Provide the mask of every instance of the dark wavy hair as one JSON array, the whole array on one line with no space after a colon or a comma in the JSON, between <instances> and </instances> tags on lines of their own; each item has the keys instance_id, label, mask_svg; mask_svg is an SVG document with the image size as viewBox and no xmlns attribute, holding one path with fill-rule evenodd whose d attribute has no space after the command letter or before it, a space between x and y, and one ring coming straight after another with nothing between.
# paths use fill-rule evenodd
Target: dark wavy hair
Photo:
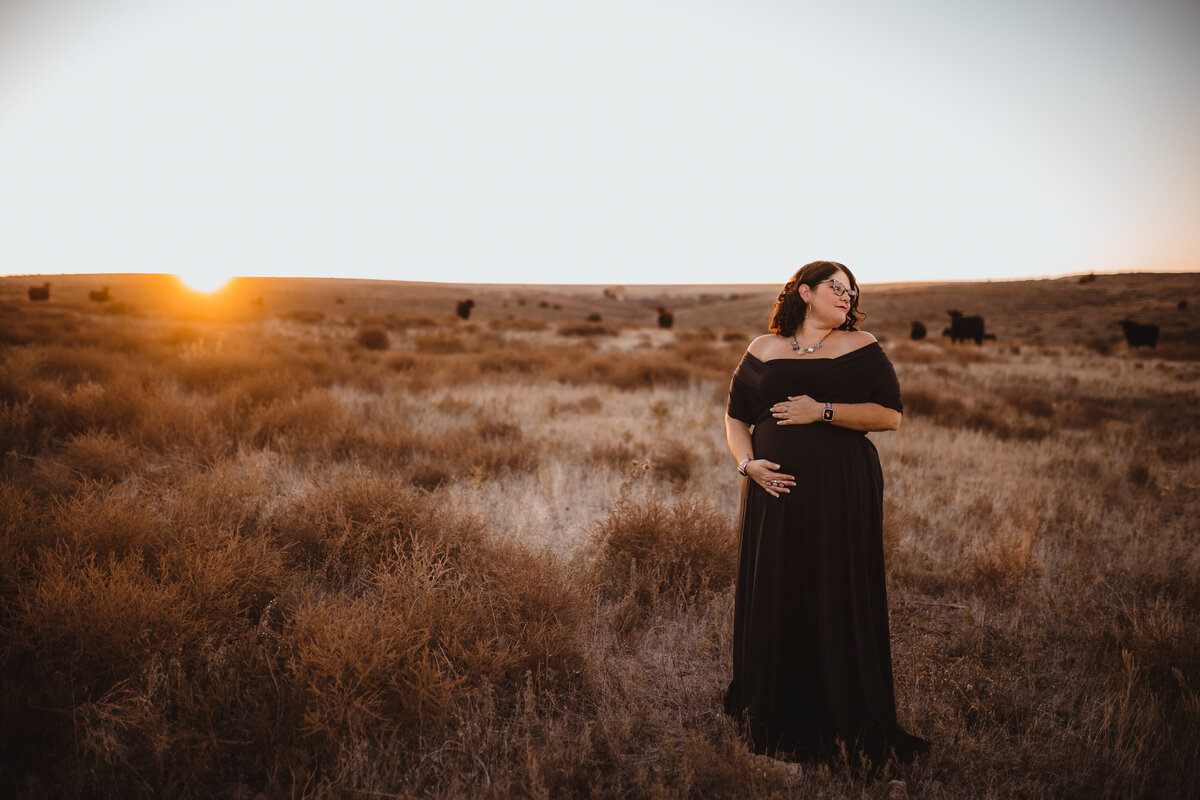
<instances>
[{"instance_id":1,"label":"dark wavy hair","mask_svg":"<svg viewBox=\"0 0 1200 800\"><path fill-rule=\"evenodd\" d=\"M798 291L799 285L804 284L815 290L817 284L826 279L839 270L845 273L850 283L850 289L859 292L859 288L853 273L841 263L829 261L813 261L800 268L784 286L780 292L770 315L769 331L782 337L791 337L802 324L807 313L807 305L801 298ZM856 294L851 303L844 322L836 329L850 331L857 330L857 323L866 314L860 314L858 310L860 295Z\"/></svg>"}]
</instances>

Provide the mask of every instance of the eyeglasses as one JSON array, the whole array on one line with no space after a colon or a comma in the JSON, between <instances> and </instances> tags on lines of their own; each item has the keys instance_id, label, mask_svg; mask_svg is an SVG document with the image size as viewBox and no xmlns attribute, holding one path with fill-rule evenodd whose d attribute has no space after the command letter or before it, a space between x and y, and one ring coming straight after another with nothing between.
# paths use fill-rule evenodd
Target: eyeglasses
<instances>
[{"instance_id":1,"label":"eyeglasses","mask_svg":"<svg viewBox=\"0 0 1200 800\"><path fill-rule=\"evenodd\" d=\"M828 279L817 283L829 283L836 297L848 296L851 302L858 296L858 292L851 290L835 279Z\"/></svg>"}]
</instances>

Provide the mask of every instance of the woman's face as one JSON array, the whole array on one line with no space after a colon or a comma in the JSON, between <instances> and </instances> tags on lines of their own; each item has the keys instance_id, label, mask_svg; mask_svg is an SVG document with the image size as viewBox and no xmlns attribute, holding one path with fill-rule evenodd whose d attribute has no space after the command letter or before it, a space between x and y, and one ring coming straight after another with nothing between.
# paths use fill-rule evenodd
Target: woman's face
<instances>
[{"instance_id":1,"label":"woman's face","mask_svg":"<svg viewBox=\"0 0 1200 800\"><path fill-rule=\"evenodd\" d=\"M808 314L813 316L814 320L831 324L835 327L843 323L852 303L852 298L849 291L843 292L840 297L836 292L844 289L849 290L851 286L848 276L840 269L810 288L803 285L798 289L808 305Z\"/></svg>"}]
</instances>

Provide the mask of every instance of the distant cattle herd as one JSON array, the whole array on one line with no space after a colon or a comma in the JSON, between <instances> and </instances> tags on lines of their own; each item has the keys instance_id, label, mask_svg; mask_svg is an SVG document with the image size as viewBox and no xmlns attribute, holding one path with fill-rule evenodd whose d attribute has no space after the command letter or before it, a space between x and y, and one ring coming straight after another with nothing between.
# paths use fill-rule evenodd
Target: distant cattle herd
<instances>
[{"instance_id":1,"label":"distant cattle herd","mask_svg":"<svg viewBox=\"0 0 1200 800\"><path fill-rule=\"evenodd\" d=\"M995 340L996 336L985 332L984 320L982 316L965 316L958 310L947 311L951 318L951 325L943 330L943 336L950 337L952 344L971 340L981 346L985 339ZM1126 342L1131 348L1148 347L1153 348L1157 346L1159 335L1159 326L1152 324L1140 324L1126 318L1118 323L1122 328ZM926 325L919 321L913 321L911 325L910 338L915 341L924 340L927 335ZM1181 310L1187 308L1186 301L1181 301L1178 306Z\"/></svg>"},{"instance_id":2,"label":"distant cattle herd","mask_svg":"<svg viewBox=\"0 0 1200 800\"><path fill-rule=\"evenodd\" d=\"M997 339L994 334L986 333L983 316L966 316L959 310L949 310L950 326L943 330L943 337L949 337L952 343L973 341L980 346L985 339ZM1152 324L1141 324L1125 318L1117 323L1121 326L1127 345L1132 348L1156 347L1159 337L1159 326ZM51 283L47 282L40 286L28 287L29 301L49 301ZM674 312L660 305L656 308L658 328L670 329L674 322ZM456 314L460 318L467 321L476 303L472 298L456 302ZM108 285L98 290L89 290L88 299L95 302L109 302L112 298ZM910 338L915 341L924 340L928 334L926 326L920 321L913 321L911 325ZM1179 310L1187 309L1186 299L1178 302ZM1084 276L1079 282L1084 283L1094 280L1094 276ZM254 302L261 306L262 298L256 298ZM343 298L338 298L339 304L344 302Z\"/></svg>"}]
</instances>

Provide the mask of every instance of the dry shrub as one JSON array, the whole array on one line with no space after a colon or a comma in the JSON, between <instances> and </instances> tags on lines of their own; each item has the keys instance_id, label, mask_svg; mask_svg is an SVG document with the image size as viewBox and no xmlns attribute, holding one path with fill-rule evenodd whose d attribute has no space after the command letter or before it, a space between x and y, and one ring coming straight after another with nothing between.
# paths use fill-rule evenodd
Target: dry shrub
<instances>
[{"instance_id":1,"label":"dry shrub","mask_svg":"<svg viewBox=\"0 0 1200 800\"><path fill-rule=\"evenodd\" d=\"M117 301L107 304L102 310L103 314L111 316L120 316L140 319L145 317L145 314L136 306L130 303L121 301Z\"/></svg>"},{"instance_id":2,"label":"dry shrub","mask_svg":"<svg viewBox=\"0 0 1200 800\"><path fill-rule=\"evenodd\" d=\"M314 388L296 397L274 398L269 405L253 408L248 427L251 432L251 440L260 446L271 444L281 445L285 449L303 452L312 449L317 449L351 423L343 406L328 390Z\"/></svg>"},{"instance_id":3,"label":"dry shrub","mask_svg":"<svg viewBox=\"0 0 1200 800\"><path fill-rule=\"evenodd\" d=\"M495 478L506 472L522 472L535 469L539 462L539 453L534 444L526 439L521 428L513 423L487 420L479 420L470 426L453 427L441 433L415 436L412 442L413 450L427 457L429 474L451 476L458 479L467 478L478 480Z\"/></svg>"},{"instance_id":4,"label":"dry shrub","mask_svg":"<svg viewBox=\"0 0 1200 800\"><path fill-rule=\"evenodd\" d=\"M67 391L55 389L53 384L37 386L31 397L29 423L41 432L43 438L64 437L95 431L106 431L115 435L134 429L149 412L154 400L153 391L138 375L122 374L113 377L106 384L86 383L76 385Z\"/></svg>"},{"instance_id":5,"label":"dry shrub","mask_svg":"<svg viewBox=\"0 0 1200 800\"><path fill-rule=\"evenodd\" d=\"M124 358L115 364L113 354L94 346L66 347L56 345L40 348L33 352L37 357L32 373L35 378L58 381L68 387L88 383L101 383L107 380L124 365Z\"/></svg>"},{"instance_id":6,"label":"dry shrub","mask_svg":"<svg viewBox=\"0 0 1200 800\"><path fill-rule=\"evenodd\" d=\"M278 364L280 360L271 358L266 354L249 352L245 349L228 349L219 341L209 345L203 340L186 348L179 358L167 360L162 366L165 373L175 378L181 387L189 391L211 394L220 392L233 382L240 380L252 380L261 375L264 363ZM248 340L246 346L253 347L256 343Z\"/></svg>"},{"instance_id":7,"label":"dry shrub","mask_svg":"<svg viewBox=\"0 0 1200 800\"><path fill-rule=\"evenodd\" d=\"M309 309L296 309L280 315L281 318L290 321L308 325L316 325L324 322L326 318L326 314L322 311Z\"/></svg>"},{"instance_id":8,"label":"dry shrub","mask_svg":"<svg viewBox=\"0 0 1200 800\"><path fill-rule=\"evenodd\" d=\"M119 481L128 476L141 462L137 448L131 445L123 438L104 431L72 435L65 443L59 459L63 464L81 476L95 480Z\"/></svg>"},{"instance_id":9,"label":"dry shrub","mask_svg":"<svg viewBox=\"0 0 1200 800\"><path fill-rule=\"evenodd\" d=\"M346 320L347 325L357 325L361 327L381 327L391 331L404 331L415 328L434 328L440 325L452 323L454 318L450 317L439 319L427 314L410 314L389 313L385 314L360 314Z\"/></svg>"},{"instance_id":10,"label":"dry shrub","mask_svg":"<svg viewBox=\"0 0 1200 800\"><path fill-rule=\"evenodd\" d=\"M1194 330L1190 335L1188 342L1165 342L1155 349L1155 355L1160 358L1172 361L1200 361L1200 339Z\"/></svg>"},{"instance_id":11,"label":"dry shrub","mask_svg":"<svg viewBox=\"0 0 1200 800\"><path fill-rule=\"evenodd\" d=\"M387 350L390 345L388 333L386 329L377 327L367 327L360 330L357 335L355 340L357 344L368 350L374 350L376 351Z\"/></svg>"},{"instance_id":12,"label":"dry shrub","mask_svg":"<svg viewBox=\"0 0 1200 800\"><path fill-rule=\"evenodd\" d=\"M440 330L417 336L414 343L417 353L446 354L461 353L466 351L466 345L458 334L450 330Z\"/></svg>"},{"instance_id":13,"label":"dry shrub","mask_svg":"<svg viewBox=\"0 0 1200 800\"><path fill-rule=\"evenodd\" d=\"M934 424L949 428L973 430L992 435L1002 440L1040 441L1051 433L1051 428L1041 425L1023 423L1015 418L1009 407L990 398L972 396L959 392L957 396L943 389L921 382L912 382L903 389L904 412L916 418L925 418ZM1046 413L1055 414L1054 407L1042 400L1030 399L1020 401L1028 412L1040 417Z\"/></svg>"},{"instance_id":14,"label":"dry shrub","mask_svg":"<svg viewBox=\"0 0 1200 800\"><path fill-rule=\"evenodd\" d=\"M652 449L651 469L655 475L677 484L686 483L692 476L698 467L699 459L694 451L678 440L667 439L654 442Z\"/></svg>"},{"instance_id":15,"label":"dry shrub","mask_svg":"<svg viewBox=\"0 0 1200 800\"><path fill-rule=\"evenodd\" d=\"M591 383L607 384L623 390L651 389L657 387L680 387L689 385L693 378L693 371L689 366L660 353L639 352L616 355L594 355L558 365L557 376L559 380L572 384Z\"/></svg>"},{"instance_id":16,"label":"dry shrub","mask_svg":"<svg viewBox=\"0 0 1200 800\"><path fill-rule=\"evenodd\" d=\"M259 778L297 768L292 750L282 746L281 725L291 721L276 684L283 667L263 643L260 630L245 628L209 641L204 648L189 648L177 657L153 660L143 671L96 701L79 703L74 715L74 733L57 754L42 742L37 757L55 760L59 766L72 762L73 770L58 773L54 786L59 796L162 797L240 797L246 790L246 780L258 784L268 796L284 794L283 777Z\"/></svg>"},{"instance_id":17,"label":"dry shrub","mask_svg":"<svg viewBox=\"0 0 1200 800\"><path fill-rule=\"evenodd\" d=\"M168 527L155 511L147 505L144 499L113 485L85 483L70 497L59 501L49 516L48 531L58 542L70 545L75 552L94 554L98 556L140 554L153 558L169 545Z\"/></svg>"},{"instance_id":18,"label":"dry shrub","mask_svg":"<svg viewBox=\"0 0 1200 800\"><path fill-rule=\"evenodd\" d=\"M220 427L208 417L208 408L174 392L152 390L152 396L143 413L129 429L125 438L150 451L207 464L216 463L229 454L235 444Z\"/></svg>"},{"instance_id":19,"label":"dry shrub","mask_svg":"<svg viewBox=\"0 0 1200 800\"><path fill-rule=\"evenodd\" d=\"M716 333L711 329L707 327L701 327L699 328L679 330L676 335L676 340L681 343L712 342L717 339Z\"/></svg>"},{"instance_id":20,"label":"dry shrub","mask_svg":"<svg viewBox=\"0 0 1200 800\"><path fill-rule=\"evenodd\" d=\"M5 643L0 682L5 697L21 697L19 703L6 703L6 723L0 737L5 757L6 782L29 772L46 783L31 782L29 792L42 796L81 796L103 779L79 758L98 758L122 762L105 771L123 786L123 796L151 795L145 780L178 779L178 763L170 759L156 775L146 773L156 749L162 762L162 742L120 758L126 746L117 733L154 737L156 730L138 731L139 717L116 713L105 730L94 726L93 710L135 690L143 676L181 652L194 652L214 633L199 622L199 610L176 585L159 579L144 567L137 555L100 561L90 556L81 560L62 550L44 552L26 578L0 624L0 637ZM168 698L165 709L204 691L204 683L188 682L178 697ZM213 739L212 728L196 732Z\"/></svg>"},{"instance_id":21,"label":"dry shrub","mask_svg":"<svg viewBox=\"0 0 1200 800\"><path fill-rule=\"evenodd\" d=\"M163 344L174 346L194 344L203 340L205 333L195 326L187 325L177 325L172 328L160 336L158 340Z\"/></svg>"},{"instance_id":22,"label":"dry shrub","mask_svg":"<svg viewBox=\"0 0 1200 800\"><path fill-rule=\"evenodd\" d=\"M53 538L45 532L46 526L34 493L0 481L0 598L6 598L15 594L19 576L26 570L38 547L54 545Z\"/></svg>"},{"instance_id":23,"label":"dry shrub","mask_svg":"<svg viewBox=\"0 0 1200 800\"><path fill-rule=\"evenodd\" d=\"M969 578L967 585L973 593L998 599L1005 605L1013 604L1017 593L1026 585L1031 569L1031 551L1033 543L1033 536L1031 531L1027 536L1007 535L991 541L984 550L968 558L967 563Z\"/></svg>"},{"instance_id":24,"label":"dry shrub","mask_svg":"<svg viewBox=\"0 0 1200 800\"><path fill-rule=\"evenodd\" d=\"M621 499L599 526L597 547L592 568L593 577L611 598L634 594L641 604L649 604L656 596L665 595L675 601L724 589L733 582L736 562L736 534L731 520L709 499L684 494L668 505L653 497L640 501Z\"/></svg>"},{"instance_id":25,"label":"dry shrub","mask_svg":"<svg viewBox=\"0 0 1200 800\"><path fill-rule=\"evenodd\" d=\"M618 331L601 324L586 322L584 323L570 323L558 326L557 333L560 336L583 337L608 336L613 336L617 335Z\"/></svg>"},{"instance_id":26,"label":"dry shrub","mask_svg":"<svg viewBox=\"0 0 1200 800\"><path fill-rule=\"evenodd\" d=\"M246 460L218 460L209 467L186 471L175 477L160 488L156 504L159 513L174 530L187 530L192 528L211 529L257 530L263 528L270 507L278 494L278 489L268 477L274 463L270 454L262 454L258 458Z\"/></svg>"},{"instance_id":27,"label":"dry shrub","mask_svg":"<svg viewBox=\"0 0 1200 800\"><path fill-rule=\"evenodd\" d=\"M1135 462L1128 465L1125 475L1126 480L1132 485L1143 489L1151 486L1153 482L1148 465L1142 462Z\"/></svg>"},{"instance_id":28,"label":"dry shrub","mask_svg":"<svg viewBox=\"0 0 1200 800\"><path fill-rule=\"evenodd\" d=\"M230 381L222 388L213 407L213 414L220 419L227 414L238 420L252 409L295 397L300 393L300 384L296 377L288 370L283 368L261 369L254 374L239 377ZM235 422L230 426L230 430L237 430L240 425Z\"/></svg>"},{"instance_id":29,"label":"dry shrub","mask_svg":"<svg viewBox=\"0 0 1200 800\"><path fill-rule=\"evenodd\" d=\"M469 558L453 557L442 547L425 542L414 550L396 551L373 570L367 591L347 603L333 603L312 593L291 612L282 638L289 650L287 682L296 694L304 742L317 753L337 752L347 741L387 739L406 751L428 738L445 739L468 704L484 692L512 709L526 675L535 676L543 689L579 680L584 665L579 630L584 607L584 596L569 587L561 568L548 558L512 548L475 542Z\"/></svg>"},{"instance_id":30,"label":"dry shrub","mask_svg":"<svg viewBox=\"0 0 1200 800\"><path fill-rule=\"evenodd\" d=\"M323 483L314 485L305 493L291 496L273 510L267 526L289 549L291 556L321 574L334 585L341 585L376 567L399 548L406 552L419 545L423 548L442 548L452 556L479 546L484 534L482 522L475 518L453 514L437 499L395 479L366 473L336 476Z\"/></svg>"},{"instance_id":31,"label":"dry shrub","mask_svg":"<svg viewBox=\"0 0 1200 800\"><path fill-rule=\"evenodd\" d=\"M1056 415L1055 405L1042 394L1031 392L1018 391L1005 393L1004 398L1009 405L1022 413L1041 419L1053 419Z\"/></svg>"},{"instance_id":32,"label":"dry shrub","mask_svg":"<svg viewBox=\"0 0 1200 800\"><path fill-rule=\"evenodd\" d=\"M449 320L444 320L440 323L438 319L425 314L411 314L409 315L397 315L396 324L401 329L438 327L438 325Z\"/></svg>"},{"instance_id":33,"label":"dry shrub","mask_svg":"<svg viewBox=\"0 0 1200 800\"><path fill-rule=\"evenodd\" d=\"M37 424L31 409L31 402L0 402L0 453L25 454L38 450L38 443L43 437L43 432Z\"/></svg>"},{"instance_id":34,"label":"dry shrub","mask_svg":"<svg viewBox=\"0 0 1200 800\"><path fill-rule=\"evenodd\" d=\"M535 332L544 331L548 326L547 321L518 317L511 318L496 318L489 321L489 326L495 330L502 331L529 332Z\"/></svg>"},{"instance_id":35,"label":"dry shrub","mask_svg":"<svg viewBox=\"0 0 1200 800\"><path fill-rule=\"evenodd\" d=\"M432 491L447 483L451 482L456 476L443 462L426 460L409 467L404 474L410 484L420 489Z\"/></svg>"},{"instance_id":36,"label":"dry shrub","mask_svg":"<svg viewBox=\"0 0 1200 800\"><path fill-rule=\"evenodd\" d=\"M481 355L475 358L475 368L482 373L525 374L541 373L549 362L546 354L542 352L510 348Z\"/></svg>"},{"instance_id":37,"label":"dry shrub","mask_svg":"<svg viewBox=\"0 0 1200 800\"><path fill-rule=\"evenodd\" d=\"M962 364L979 364L1000 362L1005 360L1004 356L989 351L980 346L976 345L972 342L957 344L949 343L944 346L943 353L952 360Z\"/></svg>"},{"instance_id":38,"label":"dry shrub","mask_svg":"<svg viewBox=\"0 0 1200 800\"><path fill-rule=\"evenodd\" d=\"M561 402L556 396L552 395L547 402L547 416L551 418L563 413L584 414L596 414L603 410L604 403L597 395L587 395L576 401Z\"/></svg>"},{"instance_id":39,"label":"dry shrub","mask_svg":"<svg viewBox=\"0 0 1200 800\"><path fill-rule=\"evenodd\" d=\"M39 693L48 691L60 696L31 698L35 704L61 707L84 698L98 698L122 680L142 672L154 659L167 657L176 647L197 641L202 630L196 608L175 583L163 582L146 569L139 553L99 560L93 555L79 557L61 550L43 552L32 574L13 603L11 616L5 620L3 633L12 654L21 661L30 679L38 679Z\"/></svg>"},{"instance_id":40,"label":"dry shrub","mask_svg":"<svg viewBox=\"0 0 1200 800\"><path fill-rule=\"evenodd\" d=\"M640 459L644 460L647 454L647 449L645 445L636 443L630 440L605 440L593 445L589 451L588 456L589 460L601 464L622 469L628 468L632 464Z\"/></svg>"},{"instance_id":41,"label":"dry shrub","mask_svg":"<svg viewBox=\"0 0 1200 800\"><path fill-rule=\"evenodd\" d=\"M727 348L717 348L705 340L681 342L675 346L674 350L683 361L701 370L711 372L731 372L738 361L739 354Z\"/></svg>"},{"instance_id":42,"label":"dry shrub","mask_svg":"<svg viewBox=\"0 0 1200 800\"><path fill-rule=\"evenodd\" d=\"M190 526L176 531L169 547L161 552L159 569L165 580L175 583L196 606L199 617L218 626L238 620L257 621L271 603L284 593L288 580L286 551L268 536L244 533L229 527Z\"/></svg>"},{"instance_id":43,"label":"dry shrub","mask_svg":"<svg viewBox=\"0 0 1200 800\"><path fill-rule=\"evenodd\" d=\"M1117 408L1113 402L1107 398L1073 395L1063 399L1060 404L1062 412L1059 416L1058 424L1067 428L1079 430L1087 430L1100 428L1107 422L1122 419L1126 410Z\"/></svg>"},{"instance_id":44,"label":"dry shrub","mask_svg":"<svg viewBox=\"0 0 1200 800\"><path fill-rule=\"evenodd\" d=\"M385 363L387 367L398 372L407 372L416 369L419 362L417 357L409 353L399 353L389 357Z\"/></svg>"},{"instance_id":45,"label":"dry shrub","mask_svg":"<svg viewBox=\"0 0 1200 800\"><path fill-rule=\"evenodd\" d=\"M412 452L413 446L408 430L367 424L343 405L329 390L312 389L295 398L276 400L269 405L252 409L245 423L245 438L258 447L269 447L288 455L350 459L355 457L370 458L384 464L394 464Z\"/></svg>"}]
</instances>

